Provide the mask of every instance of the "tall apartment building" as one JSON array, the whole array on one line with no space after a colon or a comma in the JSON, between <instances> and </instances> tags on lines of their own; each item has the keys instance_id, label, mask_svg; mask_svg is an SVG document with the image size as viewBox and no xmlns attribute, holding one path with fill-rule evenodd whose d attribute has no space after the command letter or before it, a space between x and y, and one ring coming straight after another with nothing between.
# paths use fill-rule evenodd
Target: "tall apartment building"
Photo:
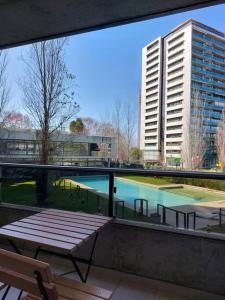
<instances>
[{"instance_id":1,"label":"tall apartment building","mask_svg":"<svg viewBox=\"0 0 225 300\"><path fill-rule=\"evenodd\" d=\"M177 27L164 37L160 37L143 48L142 53L142 78L141 101L140 108L141 112L140 123L140 147L143 151L145 161L155 162L162 161L167 164L173 164L176 158L182 158L185 149L188 150L189 128L194 121L193 116L197 119L200 114L203 118L202 125L207 141L207 147L205 157L205 165L214 165L216 161L216 157L214 141L218 125L221 121L222 112L225 107L225 34L196 21L191 19ZM197 106L193 104L198 98Z\"/></svg>"}]
</instances>

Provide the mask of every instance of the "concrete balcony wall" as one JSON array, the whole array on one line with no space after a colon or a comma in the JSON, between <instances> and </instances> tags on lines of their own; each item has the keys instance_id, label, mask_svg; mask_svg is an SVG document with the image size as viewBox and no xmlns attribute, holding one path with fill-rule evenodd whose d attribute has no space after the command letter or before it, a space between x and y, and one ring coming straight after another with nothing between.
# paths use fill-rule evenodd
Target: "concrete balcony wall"
<instances>
[{"instance_id":1,"label":"concrete balcony wall","mask_svg":"<svg viewBox=\"0 0 225 300\"><path fill-rule=\"evenodd\" d=\"M100 233L96 248L94 259L94 264L98 266L159 280L165 281L222 295L225 295L225 273L224 269L225 261L225 236L217 234L202 232L185 231L181 229L173 229L168 227L157 225L153 225L122 220L115 220L114 223L108 225ZM37 209L31 209L19 208L15 206L1 205L0 214L2 224L6 224L26 216L37 212ZM78 249L77 254L83 256L90 251L91 240ZM26 246L21 243L20 247Z\"/></svg>"}]
</instances>

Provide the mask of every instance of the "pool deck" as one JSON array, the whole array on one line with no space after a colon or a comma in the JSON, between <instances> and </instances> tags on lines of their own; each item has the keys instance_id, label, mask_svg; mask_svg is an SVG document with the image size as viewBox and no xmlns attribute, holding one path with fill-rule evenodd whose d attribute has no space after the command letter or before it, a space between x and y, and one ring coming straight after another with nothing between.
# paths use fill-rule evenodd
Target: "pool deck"
<instances>
[{"instance_id":1,"label":"pool deck","mask_svg":"<svg viewBox=\"0 0 225 300\"><path fill-rule=\"evenodd\" d=\"M189 205L178 206L174 208L176 209L185 212L196 212L197 216L196 223L196 229L199 229L204 228L208 226L217 225L219 224L219 217L218 212L219 214L219 208L224 208L225 210L225 200L223 201L212 201L206 202L196 203ZM168 216L169 223L174 225L174 216L169 216L169 213Z\"/></svg>"}]
</instances>

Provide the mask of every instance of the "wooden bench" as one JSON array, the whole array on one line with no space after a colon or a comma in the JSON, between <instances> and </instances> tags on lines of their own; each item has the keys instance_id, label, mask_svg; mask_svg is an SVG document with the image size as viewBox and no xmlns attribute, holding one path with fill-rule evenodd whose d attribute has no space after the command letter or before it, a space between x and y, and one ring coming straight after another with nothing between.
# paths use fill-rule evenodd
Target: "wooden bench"
<instances>
[{"instance_id":1,"label":"wooden bench","mask_svg":"<svg viewBox=\"0 0 225 300\"><path fill-rule=\"evenodd\" d=\"M1 249L0 250L0 281L8 285L24 291L29 294L21 299L26 300L77 300L97 300L110 299L112 294L110 291L83 283L67 278L54 276L51 271L49 264L27 257Z\"/></svg>"}]
</instances>

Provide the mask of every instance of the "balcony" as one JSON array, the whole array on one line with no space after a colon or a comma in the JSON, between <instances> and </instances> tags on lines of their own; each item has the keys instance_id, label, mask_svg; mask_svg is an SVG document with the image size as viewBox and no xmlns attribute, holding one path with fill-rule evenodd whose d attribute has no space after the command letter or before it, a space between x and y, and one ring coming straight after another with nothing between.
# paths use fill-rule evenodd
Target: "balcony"
<instances>
[{"instance_id":1,"label":"balcony","mask_svg":"<svg viewBox=\"0 0 225 300\"><path fill-rule=\"evenodd\" d=\"M118 181L127 182L120 176L129 175L147 176L160 178L207 178L219 180L225 180L225 174L219 173L145 170L59 166L53 165L26 165L1 163L2 176L1 183L1 225L7 224L51 207L64 210L81 211L94 214L114 216L113 222L103 229L100 235L94 258L94 267L91 272L89 283L93 283L99 286L113 291L113 299L174 299L188 299L194 297L198 299L208 299L207 292L222 294L224 290L224 272L219 267L224 259L225 246L223 242L224 236L200 230L208 224L214 225L218 223L218 218L209 217L223 205L221 201L208 202L211 205L192 205L192 204L169 207L163 205L163 210L154 204L153 196L155 192L149 194L149 208L138 206L138 211L134 211L134 202L121 197ZM59 272L66 272L71 267L66 262L45 255L40 258L46 260ZM47 173L52 183L47 200L40 206L40 201L45 194L40 188L40 178ZM107 189L102 192L100 185L98 189L88 188L90 178L101 178L107 181ZM201 265L211 256L210 272L205 278L205 272ZM190 216L188 224L186 218L190 212L195 212L198 216L193 224L193 215ZM32 249L27 245L21 244L22 250L29 254ZM78 251L85 256L88 250L84 244ZM159 192L170 188L166 185L159 187ZM216 248L221 255L212 256ZM156 280L164 280L172 283L166 284ZM169 192L166 196L174 198L173 193ZM1 247L8 247L8 243L3 243ZM184 285L188 288L181 288L176 285ZM220 299L219 296L214 295L213 299ZM201 293L199 289L206 290ZM177 278L176 274L180 274Z\"/></svg>"},{"instance_id":2,"label":"balcony","mask_svg":"<svg viewBox=\"0 0 225 300\"><path fill-rule=\"evenodd\" d=\"M225 67L220 66L213 63L210 63L204 60L199 59L195 58L193 58L192 61L197 64L205 67L207 66L208 68L220 71L225 72Z\"/></svg>"},{"instance_id":3,"label":"balcony","mask_svg":"<svg viewBox=\"0 0 225 300\"><path fill-rule=\"evenodd\" d=\"M199 73L203 75L208 74L206 75L210 75L210 77L212 77L219 78L224 80L225 79L225 75L219 74L221 73L216 73L212 71L204 70L203 68L195 66L194 67L193 65L192 70L195 72Z\"/></svg>"}]
</instances>

